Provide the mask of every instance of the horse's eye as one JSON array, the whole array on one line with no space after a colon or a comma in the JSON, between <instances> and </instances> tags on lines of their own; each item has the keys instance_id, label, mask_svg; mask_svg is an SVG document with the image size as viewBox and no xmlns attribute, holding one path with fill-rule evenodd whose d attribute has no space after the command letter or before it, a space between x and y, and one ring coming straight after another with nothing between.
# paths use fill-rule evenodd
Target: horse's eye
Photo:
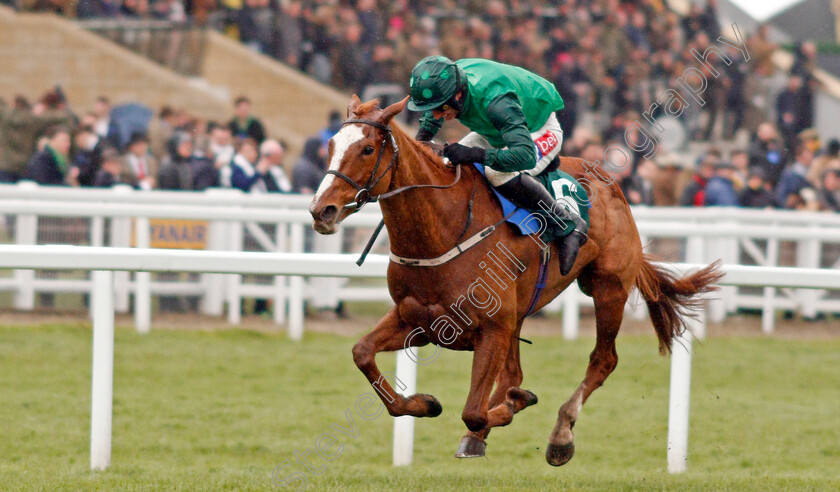
<instances>
[{"instance_id":1,"label":"horse's eye","mask_svg":"<svg viewBox=\"0 0 840 492\"><path fill-rule=\"evenodd\" d=\"M366 155L370 155L374 152L374 148L371 146L366 146L363 150L363 154Z\"/></svg>"}]
</instances>

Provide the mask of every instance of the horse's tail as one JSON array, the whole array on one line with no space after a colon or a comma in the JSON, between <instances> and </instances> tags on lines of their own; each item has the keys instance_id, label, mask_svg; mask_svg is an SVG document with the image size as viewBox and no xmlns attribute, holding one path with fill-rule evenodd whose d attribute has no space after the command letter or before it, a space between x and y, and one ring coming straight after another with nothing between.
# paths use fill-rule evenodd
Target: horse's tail
<instances>
[{"instance_id":1,"label":"horse's tail","mask_svg":"<svg viewBox=\"0 0 840 492\"><path fill-rule=\"evenodd\" d=\"M672 339L687 330L687 318L695 315L692 311L700 307L704 300L698 295L718 289L711 285L719 280L724 274L719 270L720 261L715 262L698 271L679 278L669 271L653 264L649 255L643 255L641 268L636 280L636 285L644 298L648 307L649 313L660 342L660 352L664 354L670 352Z\"/></svg>"}]
</instances>

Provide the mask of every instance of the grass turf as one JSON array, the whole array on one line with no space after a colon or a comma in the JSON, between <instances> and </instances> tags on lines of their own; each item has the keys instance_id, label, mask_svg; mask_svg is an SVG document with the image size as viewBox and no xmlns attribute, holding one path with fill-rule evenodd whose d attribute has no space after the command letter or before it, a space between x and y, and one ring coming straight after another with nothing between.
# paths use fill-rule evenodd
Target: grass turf
<instances>
[{"instance_id":1,"label":"grass turf","mask_svg":"<svg viewBox=\"0 0 840 492\"><path fill-rule=\"evenodd\" d=\"M468 387L471 353L442 352L436 361L419 369L418 390L436 395L445 409L440 418L416 420L414 466L396 469L391 466L392 419L384 412L372 421L361 419L354 406L357 396L373 391L353 365L350 350L356 338L310 333L302 343L292 343L284 335L243 331L157 331L143 337L128 329L117 329L112 466L105 472L89 472L89 438L91 334L87 325L0 328L0 490L273 490L272 470L287 459L290 465L273 476L278 481L296 472L306 474L308 490L429 490L838 490L840 484L840 340L802 341L765 338L717 338L695 345L688 473L669 476L665 464L669 360L657 355L654 336L619 336L619 368L586 404L575 429L577 456L558 470L544 463L544 447L560 405L580 381L594 340L567 342L555 337L534 337L534 345L523 345L524 386L540 396L540 403L518 415L510 426L492 431L486 458L459 461L451 457L464 430L460 415ZM296 462L294 453L304 454L327 431L339 439L327 452L342 451L333 461L307 456L319 475ZM378 358L384 370L393 369L393 355ZM347 436L332 425L350 428L356 437Z\"/></svg>"}]
</instances>

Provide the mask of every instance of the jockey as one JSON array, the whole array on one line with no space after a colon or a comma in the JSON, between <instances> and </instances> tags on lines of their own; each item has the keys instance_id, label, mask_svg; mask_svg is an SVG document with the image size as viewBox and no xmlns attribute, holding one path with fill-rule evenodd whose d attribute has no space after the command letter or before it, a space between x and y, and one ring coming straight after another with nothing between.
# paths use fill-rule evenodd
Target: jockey
<instances>
[{"instance_id":1,"label":"jockey","mask_svg":"<svg viewBox=\"0 0 840 492\"><path fill-rule=\"evenodd\" d=\"M546 210L561 218L573 221L576 227L572 233L565 237L560 249L560 269L564 276L572 269L580 247L587 241L587 224L577 213L555 202L548 190L534 177L544 171L559 154L564 133L554 113L564 108L564 102L552 83L524 69L483 59L463 59L456 62L442 56L430 56L420 61L413 69L410 82L411 99L408 104L410 110L423 112L416 140L430 141L446 121L456 118L472 131L458 143L445 146L444 155L452 164L483 163L487 179L495 189L518 206L533 210ZM558 220L554 225L563 228Z\"/></svg>"}]
</instances>

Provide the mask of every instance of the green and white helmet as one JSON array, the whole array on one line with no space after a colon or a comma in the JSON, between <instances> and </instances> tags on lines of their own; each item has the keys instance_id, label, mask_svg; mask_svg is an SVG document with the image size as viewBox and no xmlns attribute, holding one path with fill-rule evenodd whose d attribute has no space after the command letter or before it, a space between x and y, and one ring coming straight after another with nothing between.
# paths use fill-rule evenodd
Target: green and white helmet
<instances>
[{"instance_id":1,"label":"green and white helmet","mask_svg":"<svg viewBox=\"0 0 840 492\"><path fill-rule=\"evenodd\" d=\"M429 56L419 62L412 71L410 81L410 92L411 98L408 104L408 108L413 111L426 111L434 109L442 105L448 101L457 93L462 77L461 69L449 58L442 56Z\"/></svg>"}]
</instances>

